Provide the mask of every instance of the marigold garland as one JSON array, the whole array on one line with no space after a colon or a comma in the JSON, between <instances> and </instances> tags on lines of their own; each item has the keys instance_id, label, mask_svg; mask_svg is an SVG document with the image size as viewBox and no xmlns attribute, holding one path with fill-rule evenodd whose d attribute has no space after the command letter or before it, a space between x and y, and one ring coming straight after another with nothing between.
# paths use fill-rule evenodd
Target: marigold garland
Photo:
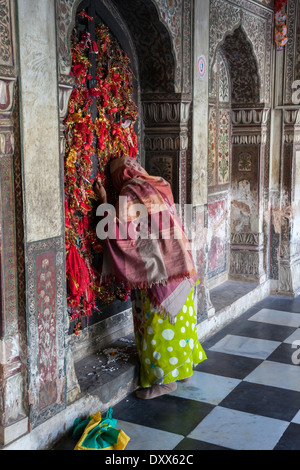
<instances>
[{"instance_id":1,"label":"marigold garland","mask_svg":"<svg viewBox=\"0 0 300 470\"><path fill-rule=\"evenodd\" d=\"M275 41L277 50L283 50L288 42L286 21L287 23L287 0L275 0Z\"/></svg>"},{"instance_id":2,"label":"marigold garland","mask_svg":"<svg viewBox=\"0 0 300 470\"><path fill-rule=\"evenodd\" d=\"M65 160L65 219L67 284L68 288L67 304L70 319L75 321L75 331L77 335L82 327L82 316L89 317L97 307L97 303L110 303L116 298L127 300L130 290L125 286L100 285L100 273L95 265L95 257L103 254L103 245L96 235L93 211L95 200L93 188L93 155L97 156L98 174L102 179L109 196L113 198L113 191L106 174L107 165L110 159L126 155L136 158L138 149L134 125L138 115L137 108L133 100L133 76L128 58L106 26L100 24L96 29L96 41L92 41L89 33L85 31L80 34L74 34L72 45L72 63L71 74L76 81L69 101L68 114L64 121L66 145ZM88 87L92 77L90 73L91 65L89 58L90 53L96 54L96 74L94 86ZM99 116L93 121L91 113L91 105L95 99ZM94 20L83 11L78 14L89 21Z\"/></svg>"}]
</instances>

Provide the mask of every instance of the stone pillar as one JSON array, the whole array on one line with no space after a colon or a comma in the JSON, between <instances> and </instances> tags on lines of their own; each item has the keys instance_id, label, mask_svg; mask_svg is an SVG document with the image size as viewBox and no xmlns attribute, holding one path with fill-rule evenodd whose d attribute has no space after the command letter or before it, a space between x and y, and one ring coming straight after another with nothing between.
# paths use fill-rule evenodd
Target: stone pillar
<instances>
[{"instance_id":1,"label":"stone pillar","mask_svg":"<svg viewBox=\"0 0 300 470\"><path fill-rule=\"evenodd\" d=\"M232 109L233 134L232 139L232 186L231 219L230 274L231 279L250 281L261 283L266 280L264 230L264 206L263 202L264 186L265 150L269 109L262 107L255 107L247 109L243 108Z\"/></svg>"},{"instance_id":2,"label":"stone pillar","mask_svg":"<svg viewBox=\"0 0 300 470\"><path fill-rule=\"evenodd\" d=\"M23 221L16 220L15 207L14 167L15 161L15 139L14 132L18 98L16 91L17 73L17 47L15 33L15 2L11 0L5 0L1 2L0 29L0 300L0 445L5 445L28 431L28 416L26 378L26 362L23 331L20 331L21 323L21 314L18 301L18 271L17 260L21 247L17 246L17 225L21 225Z\"/></svg>"},{"instance_id":3,"label":"stone pillar","mask_svg":"<svg viewBox=\"0 0 300 470\"><path fill-rule=\"evenodd\" d=\"M1 292L0 315L1 324L0 343L0 444L5 445L28 431L28 421L26 403L26 391L24 385L24 367L22 359L22 338L19 329L19 322L17 272L16 226L14 192L14 150L13 121L13 106L15 98L14 92L16 79L14 77L0 76L0 202L0 217L1 221L0 240L0 274L1 282L0 286Z\"/></svg>"},{"instance_id":4,"label":"stone pillar","mask_svg":"<svg viewBox=\"0 0 300 470\"><path fill-rule=\"evenodd\" d=\"M194 222L193 226L194 238L193 248L194 256L197 265L200 284L197 290L197 309L199 321L214 315L215 311L211 303L209 291L207 285L207 215L208 193L208 178L207 174L208 166L208 132L209 72L211 64L209 63L210 11L210 0L196 0L194 4L194 33L193 56L193 130L192 134L193 144L192 167L192 202L194 214Z\"/></svg>"},{"instance_id":5,"label":"stone pillar","mask_svg":"<svg viewBox=\"0 0 300 470\"><path fill-rule=\"evenodd\" d=\"M26 290L26 314L28 337L28 392L30 408L30 427L36 427L66 407L66 361L65 338L66 308L66 287L63 206L63 175L61 169L59 131L59 108L57 76L56 27L55 0L17 0L20 81L21 147L25 230L24 237L26 262L25 266Z\"/></svg>"},{"instance_id":6,"label":"stone pillar","mask_svg":"<svg viewBox=\"0 0 300 470\"><path fill-rule=\"evenodd\" d=\"M173 191L175 202L181 202L182 199L181 194L182 186L185 186L185 181L181 174L182 160L185 159L188 143L188 128L190 101L180 94L168 94L154 95L151 94L142 96L143 104L144 132L144 145L146 169L152 174L159 175L165 178L170 184Z\"/></svg>"},{"instance_id":7,"label":"stone pillar","mask_svg":"<svg viewBox=\"0 0 300 470\"><path fill-rule=\"evenodd\" d=\"M280 218L280 240L278 261L279 267L279 293L282 295L291 296L298 295L300 291L300 190L300 110L295 108L287 109L283 111L283 120L284 124L283 129L282 157L281 168L281 190L280 207L277 214Z\"/></svg>"}]
</instances>

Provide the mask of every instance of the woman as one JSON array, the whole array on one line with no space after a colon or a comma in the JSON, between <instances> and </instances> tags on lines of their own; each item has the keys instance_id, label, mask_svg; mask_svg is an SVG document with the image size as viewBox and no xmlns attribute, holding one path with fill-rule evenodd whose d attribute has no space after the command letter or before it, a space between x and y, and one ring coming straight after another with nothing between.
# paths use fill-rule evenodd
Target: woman
<instances>
[{"instance_id":1,"label":"woman","mask_svg":"<svg viewBox=\"0 0 300 470\"><path fill-rule=\"evenodd\" d=\"M135 336L140 362L140 382L142 389L136 392L137 398L150 399L176 390L178 381L189 381L192 375L194 366L207 358L198 340L196 324L197 318L194 305L194 286L199 283L192 257L190 245L176 211L170 186L163 178L151 176L131 157L123 157L110 162L110 172L113 185L120 197L116 206L116 212L114 236L106 238L107 249L102 271L103 280L114 280L118 283L124 283L134 290L135 295L132 303ZM100 179L96 179L94 189L101 203L107 203L106 193Z\"/></svg>"}]
</instances>

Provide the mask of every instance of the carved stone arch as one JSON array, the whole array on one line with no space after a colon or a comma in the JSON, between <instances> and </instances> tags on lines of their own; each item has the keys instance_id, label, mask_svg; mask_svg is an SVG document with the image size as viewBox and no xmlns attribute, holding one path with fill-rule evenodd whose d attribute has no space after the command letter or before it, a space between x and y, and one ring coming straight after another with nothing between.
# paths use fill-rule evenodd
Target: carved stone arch
<instances>
[{"instance_id":1,"label":"carved stone arch","mask_svg":"<svg viewBox=\"0 0 300 470\"><path fill-rule=\"evenodd\" d=\"M142 93L174 92L175 88L175 60L171 36L170 32L160 16L158 7L153 0L128 0L125 2L122 0L112 0L125 20L129 27L137 49L137 53L139 58Z\"/></svg>"},{"instance_id":2,"label":"carved stone arch","mask_svg":"<svg viewBox=\"0 0 300 470\"><path fill-rule=\"evenodd\" d=\"M273 18L273 14L271 10L255 3L243 0L232 0L229 4L223 0L212 0L210 4L210 75L213 66L217 49L223 44L227 36L233 34L238 27L243 31L251 47L252 53L256 60L258 69L258 73L260 80L260 102L270 104L271 98L271 82L270 78L271 70L272 50Z\"/></svg>"},{"instance_id":3,"label":"carved stone arch","mask_svg":"<svg viewBox=\"0 0 300 470\"><path fill-rule=\"evenodd\" d=\"M178 73L180 69L179 58L180 54L175 46L176 34L161 17L161 1L147 0L96 0L99 7L99 15L114 34L116 23L122 28L116 36L127 54L131 51L134 57L136 76L140 92L140 131L141 145L139 145L141 161L149 172L152 172L152 158L164 156L168 160L171 171L167 173L172 176L169 180L176 200L180 199L180 192L185 198L185 190L180 181L181 175L185 176L185 171L189 113L191 98L178 93ZM76 12L82 0L56 0L57 14L57 21L60 107L61 117L61 153L64 154L63 122L73 81L69 74L71 65L70 48L70 37L75 21ZM164 145L159 149L150 152L149 148L156 148L152 140L161 137L163 144L168 143L168 150ZM152 112L155 108L160 119L156 119ZM172 139L172 146L166 136ZM180 139L180 147L175 143ZM126 50L126 41L129 46ZM152 120L148 117L153 115Z\"/></svg>"},{"instance_id":4,"label":"carved stone arch","mask_svg":"<svg viewBox=\"0 0 300 470\"><path fill-rule=\"evenodd\" d=\"M142 92L174 92L175 86L175 60L171 36L167 26L163 23L157 7L152 0L129 0L125 2L117 0L110 1L106 0L98 0L101 18L118 38L121 45L131 60L135 76L140 79ZM57 14L57 20L58 42L57 40L60 81L67 82L71 65L70 38L75 22L76 11L82 0L57 0L56 4Z\"/></svg>"},{"instance_id":5,"label":"carved stone arch","mask_svg":"<svg viewBox=\"0 0 300 470\"><path fill-rule=\"evenodd\" d=\"M259 73L257 59L253 47L246 34L241 24L240 26L230 33L224 38L223 43L219 46L225 55L229 68L231 77L232 101L233 106L241 104L244 105L257 104L260 102L261 94L261 79Z\"/></svg>"}]
</instances>

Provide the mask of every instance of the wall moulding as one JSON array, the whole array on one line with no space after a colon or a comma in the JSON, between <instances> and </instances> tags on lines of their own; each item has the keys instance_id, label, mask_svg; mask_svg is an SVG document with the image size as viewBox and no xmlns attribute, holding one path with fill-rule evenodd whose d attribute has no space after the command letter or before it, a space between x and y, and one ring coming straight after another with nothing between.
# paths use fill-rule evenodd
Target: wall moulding
<instances>
[{"instance_id":1,"label":"wall moulding","mask_svg":"<svg viewBox=\"0 0 300 470\"><path fill-rule=\"evenodd\" d=\"M258 246L264 241L262 240L261 239L263 234L259 233L241 232L237 232L239 233L231 233L231 244L242 245L249 245Z\"/></svg>"},{"instance_id":2,"label":"wall moulding","mask_svg":"<svg viewBox=\"0 0 300 470\"><path fill-rule=\"evenodd\" d=\"M187 125L190 115L190 111L191 101L183 101L181 95L161 96L154 95L150 100L145 97L143 101L143 115L145 126L162 125L168 125L172 124Z\"/></svg>"},{"instance_id":3,"label":"wall moulding","mask_svg":"<svg viewBox=\"0 0 300 470\"><path fill-rule=\"evenodd\" d=\"M16 77L10 77L0 76L0 120L1 118L1 114L4 114L4 116L12 111L14 102L14 93L15 89ZM1 125L1 119L0 121L0 127Z\"/></svg>"},{"instance_id":4,"label":"wall moulding","mask_svg":"<svg viewBox=\"0 0 300 470\"><path fill-rule=\"evenodd\" d=\"M232 125L260 125L267 124L270 111L270 108L241 108L243 109L237 108L239 109L232 109L231 113Z\"/></svg>"}]
</instances>

